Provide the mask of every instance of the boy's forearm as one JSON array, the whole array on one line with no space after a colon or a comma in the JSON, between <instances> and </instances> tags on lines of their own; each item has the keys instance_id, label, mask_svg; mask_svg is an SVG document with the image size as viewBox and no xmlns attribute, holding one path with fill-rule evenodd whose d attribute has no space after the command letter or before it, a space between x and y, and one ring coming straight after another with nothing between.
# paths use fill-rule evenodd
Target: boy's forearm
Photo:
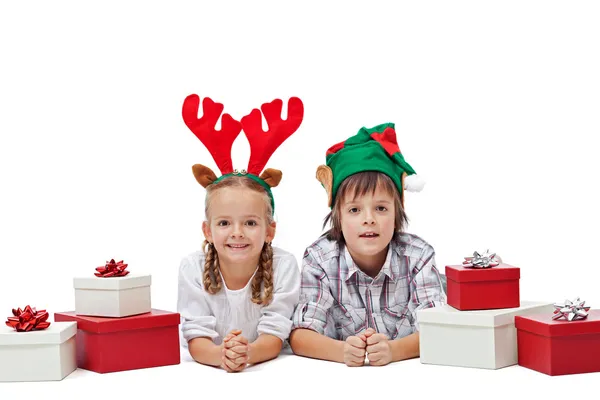
<instances>
[{"instance_id":1,"label":"boy's forearm","mask_svg":"<svg viewBox=\"0 0 600 400\"><path fill-rule=\"evenodd\" d=\"M222 346L215 345L211 339L205 337L193 338L188 342L188 346L190 354L194 360L202 364L214 366L221 366Z\"/></svg>"},{"instance_id":2,"label":"boy's forearm","mask_svg":"<svg viewBox=\"0 0 600 400\"><path fill-rule=\"evenodd\" d=\"M281 339L273 335L265 334L260 334L258 338L253 342L249 344L249 353L248 351L249 358L248 363L253 364L258 363L276 358L279 354L282 348L283 343L282 343Z\"/></svg>"},{"instance_id":3,"label":"boy's forearm","mask_svg":"<svg viewBox=\"0 0 600 400\"><path fill-rule=\"evenodd\" d=\"M392 357L392 362L399 361L412 358L419 357L420 353L420 347L419 332L416 332L408 336L398 339L393 340L389 342L391 347Z\"/></svg>"},{"instance_id":4,"label":"boy's forearm","mask_svg":"<svg viewBox=\"0 0 600 400\"><path fill-rule=\"evenodd\" d=\"M294 353L301 356L337 362L344 363L344 342L327 337L309 329L298 328L291 332L290 339L290 344Z\"/></svg>"}]
</instances>

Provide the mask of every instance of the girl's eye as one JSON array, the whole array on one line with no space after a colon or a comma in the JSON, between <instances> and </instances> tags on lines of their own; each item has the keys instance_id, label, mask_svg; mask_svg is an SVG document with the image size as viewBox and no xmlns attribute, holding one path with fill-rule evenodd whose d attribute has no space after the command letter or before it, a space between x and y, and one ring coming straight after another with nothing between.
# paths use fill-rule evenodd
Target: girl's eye
<instances>
[{"instance_id":1,"label":"girl's eye","mask_svg":"<svg viewBox=\"0 0 600 400\"><path fill-rule=\"evenodd\" d=\"M358 212L358 208L354 207L348 210L350 213L354 213Z\"/></svg>"},{"instance_id":2,"label":"girl's eye","mask_svg":"<svg viewBox=\"0 0 600 400\"><path fill-rule=\"evenodd\" d=\"M375 209L377 209L377 211L387 211L387 208L383 206L379 206Z\"/></svg>"},{"instance_id":3,"label":"girl's eye","mask_svg":"<svg viewBox=\"0 0 600 400\"><path fill-rule=\"evenodd\" d=\"M228 221L222 220L218 222L217 225L220 226L227 226L229 224Z\"/></svg>"},{"instance_id":4,"label":"girl's eye","mask_svg":"<svg viewBox=\"0 0 600 400\"><path fill-rule=\"evenodd\" d=\"M247 225L250 226L256 226L257 224L258 223L254 220L249 220L248 222L247 220Z\"/></svg>"}]
</instances>

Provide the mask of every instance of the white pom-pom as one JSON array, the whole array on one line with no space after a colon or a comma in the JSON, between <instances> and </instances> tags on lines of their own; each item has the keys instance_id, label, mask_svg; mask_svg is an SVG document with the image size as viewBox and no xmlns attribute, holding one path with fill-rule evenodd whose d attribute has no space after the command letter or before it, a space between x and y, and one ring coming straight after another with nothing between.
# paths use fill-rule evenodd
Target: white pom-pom
<instances>
[{"instance_id":1,"label":"white pom-pom","mask_svg":"<svg viewBox=\"0 0 600 400\"><path fill-rule=\"evenodd\" d=\"M413 175L409 175L404 178L404 188L406 191L413 192L420 192L423 188L425 184L425 182L421 177L416 174L411 174Z\"/></svg>"}]
</instances>

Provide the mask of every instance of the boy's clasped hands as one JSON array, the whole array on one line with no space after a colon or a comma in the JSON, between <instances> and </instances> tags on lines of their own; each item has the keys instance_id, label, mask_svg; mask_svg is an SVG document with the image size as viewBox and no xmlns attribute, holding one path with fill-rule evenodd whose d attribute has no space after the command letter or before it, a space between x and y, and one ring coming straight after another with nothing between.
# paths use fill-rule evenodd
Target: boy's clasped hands
<instances>
[{"instance_id":1,"label":"boy's clasped hands","mask_svg":"<svg viewBox=\"0 0 600 400\"><path fill-rule=\"evenodd\" d=\"M365 356L368 356L369 364L375 366L381 366L389 364L392 360L392 353L389 341L386 335L381 333L377 333L374 329L370 328L356 336L351 336L347 338L344 344L344 363L348 366L354 367L359 366L363 366L365 362Z\"/></svg>"}]
</instances>

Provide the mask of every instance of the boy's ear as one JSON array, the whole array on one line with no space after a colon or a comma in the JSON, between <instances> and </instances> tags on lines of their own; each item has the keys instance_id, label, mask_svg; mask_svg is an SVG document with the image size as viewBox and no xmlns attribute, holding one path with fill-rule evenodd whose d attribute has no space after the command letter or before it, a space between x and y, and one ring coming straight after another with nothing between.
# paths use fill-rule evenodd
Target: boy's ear
<instances>
[{"instance_id":1,"label":"boy's ear","mask_svg":"<svg viewBox=\"0 0 600 400\"><path fill-rule=\"evenodd\" d=\"M318 181L322 184L326 191L328 196L328 207L332 207L332 192L333 176L331 168L325 165L320 165L316 171L316 177Z\"/></svg>"},{"instance_id":2,"label":"boy's ear","mask_svg":"<svg viewBox=\"0 0 600 400\"><path fill-rule=\"evenodd\" d=\"M282 178L282 171L275 169L271 168L267 168L260 176L260 178L266 182L271 188L278 186Z\"/></svg>"},{"instance_id":3,"label":"boy's ear","mask_svg":"<svg viewBox=\"0 0 600 400\"><path fill-rule=\"evenodd\" d=\"M211 235L210 227L207 221L204 221L202 224L202 230L206 240L211 243L213 243L212 234Z\"/></svg>"},{"instance_id":4,"label":"boy's ear","mask_svg":"<svg viewBox=\"0 0 600 400\"><path fill-rule=\"evenodd\" d=\"M265 240L266 242L271 243L273 240L275 236L276 230L276 222L274 221L271 223L270 223L267 229L267 234Z\"/></svg>"},{"instance_id":5,"label":"boy's ear","mask_svg":"<svg viewBox=\"0 0 600 400\"><path fill-rule=\"evenodd\" d=\"M192 168L193 173L198 183L200 183L205 189L209 185L213 183L217 178L215 174L210 168L205 166L201 164L195 164Z\"/></svg>"}]
</instances>

